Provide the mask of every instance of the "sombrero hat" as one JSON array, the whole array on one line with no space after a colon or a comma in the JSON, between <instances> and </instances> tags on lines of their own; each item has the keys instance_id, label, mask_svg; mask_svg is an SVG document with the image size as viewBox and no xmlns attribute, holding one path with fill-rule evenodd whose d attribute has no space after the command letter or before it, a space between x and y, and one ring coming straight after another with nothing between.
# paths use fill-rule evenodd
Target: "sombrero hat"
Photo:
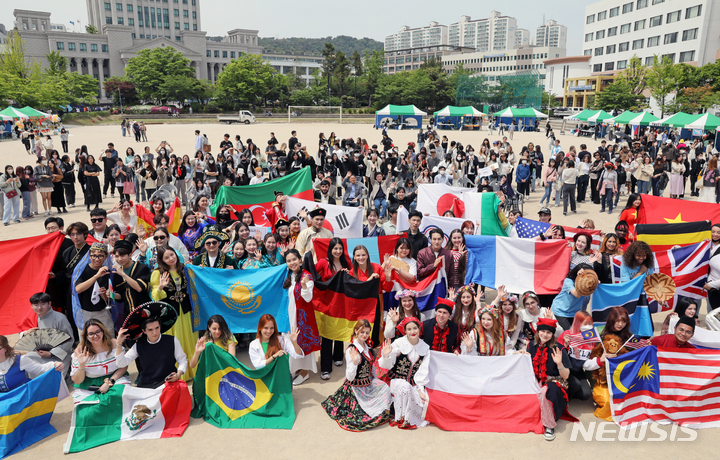
<instances>
[{"instance_id":1,"label":"sombrero hat","mask_svg":"<svg viewBox=\"0 0 720 460\"><path fill-rule=\"evenodd\" d=\"M175 323L177 319L177 312L174 307L164 302L152 301L141 305L131 312L126 318L121 328L128 329L128 336L132 341L137 339L143 334L142 326L145 321L150 318L156 318L160 323L162 333L168 331Z\"/></svg>"}]
</instances>

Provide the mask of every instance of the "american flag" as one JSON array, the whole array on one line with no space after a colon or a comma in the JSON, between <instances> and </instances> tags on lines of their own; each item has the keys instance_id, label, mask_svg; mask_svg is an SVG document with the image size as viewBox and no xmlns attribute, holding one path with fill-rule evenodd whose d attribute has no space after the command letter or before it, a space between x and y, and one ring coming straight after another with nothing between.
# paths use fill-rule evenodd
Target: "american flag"
<instances>
[{"instance_id":1,"label":"american flag","mask_svg":"<svg viewBox=\"0 0 720 460\"><path fill-rule=\"evenodd\" d=\"M570 347L577 347L589 344L596 343L600 343L600 338L595 328L587 331L583 331L577 334L568 334L569 344Z\"/></svg>"},{"instance_id":2,"label":"american flag","mask_svg":"<svg viewBox=\"0 0 720 460\"><path fill-rule=\"evenodd\" d=\"M667 302L667 307L662 307L655 299L649 299L649 309L651 313L672 310L680 297L687 297L697 299L705 298L706 293L703 287L707 280L711 244L708 239L699 243L665 251L654 252L655 264L655 273L663 273L673 278L676 285L676 292L674 297ZM622 256L614 256L612 260L613 266L613 283L620 283L620 267L622 263Z\"/></svg>"},{"instance_id":3,"label":"american flag","mask_svg":"<svg viewBox=\"0 0 720 460\"><path fill-rule=\"evenodd\" d=\"M691 428L704 428L720 426L720 410L717 406L717 370L720 366L720 350L667 348L652 346L648 346L606 361L607 365L608 385L614 421L622 426L633 423L653 422L684 424Z\"/></svg>"},{"instance_id":4,"label":"american flag","mask_svg":"<svg viewBox=\"0 0 720 460\"><path fill-rule=\"evenodd\" d=\"M519 238L533 238L542 233L545 233L552 224L537 221L520 217L517 217L514 228ZM582 229L574 227L570 227L562 226L565 232L566 240L571 243L574 243L573 236L580 231L590 234L592 237L592 241L591 245L592 249L599 249L602 242L602 237L599 230L594 230Z\"/></svg>"}]
</instances>

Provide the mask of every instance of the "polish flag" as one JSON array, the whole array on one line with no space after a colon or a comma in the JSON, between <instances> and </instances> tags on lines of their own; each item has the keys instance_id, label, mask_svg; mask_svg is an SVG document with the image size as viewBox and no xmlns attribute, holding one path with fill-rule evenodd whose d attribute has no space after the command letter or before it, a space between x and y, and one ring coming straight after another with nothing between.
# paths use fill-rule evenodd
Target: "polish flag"
<instances>
[{"instance_id":1,"label":"polish flag","mask_svg":"<svg viewBox=\"0 0 720 460\"><path fill-rule=\"evenodd\" d=\"M538 241L534 240L493 236L465 236L468 257L465 284L472 282L495 289L499 286L505 285L508 292L521 293L530 290L538 294L556 294L560 292L570 265L570 249L565 240Z\"/></svg>"},{"instance_id":2,"label":"polish flag","mask_svg":"<svg viewBox=\"0 0 720 460\"><path fill-rule=\"evenodd\" d=\"M544 432L541 416L540 398L545 398L535 378L530 355L521 354L495 357L465 356L456 356L450 353L430 351L429 360L429 382L426 387L429 400L425 410L425 419L444 430L451 431L493 432L519 433L532 432L539 434Z\"/></svg>"}]
</instances>

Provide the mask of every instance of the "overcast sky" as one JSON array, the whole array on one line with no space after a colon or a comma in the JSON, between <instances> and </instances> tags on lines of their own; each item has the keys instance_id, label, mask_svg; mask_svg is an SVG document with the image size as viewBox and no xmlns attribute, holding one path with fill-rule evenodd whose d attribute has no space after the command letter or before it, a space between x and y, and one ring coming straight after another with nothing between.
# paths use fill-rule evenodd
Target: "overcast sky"
<instances>
[{"instance_id":1,"label":"overcast sky","mask_svg":"<svg viewBox=\"0 0 720 460\"><path fill-rule=\"evenodd\" d=\"M305 2L294 0L252 0L238 1L216 0L198 0L201 7L201 28L210 35L225 35L230 29L241 28L259 30L259 37L300 37L315 38L329 36L346 35L358 38L367 37L383 42L385 36L395 33L404 25L412 27L424 26L433 20L445 25L459 21L461 15L468 15L475 19L486 18L495 7L504 15L515 17L518 21L518 27L530 30L533 38L535 28L542 24L544 14L546 20L553 19L568 28L568 55L580 54L584 20L584 8L594 0L515 0L510 3L481 1L471 2L453 2L421 0L417 2L367 0L359 2L351 2L347 0L313 0ZM33 0L24 4L22 8L50 12L52 22L65 24L73 30L69 22L80 20L83 25L87 24L87 9L85 0ZM13 27L13 11L18 4L9 0L1 0L0 5L0 21L9 29Z\"/></svg>"}]
</instances>

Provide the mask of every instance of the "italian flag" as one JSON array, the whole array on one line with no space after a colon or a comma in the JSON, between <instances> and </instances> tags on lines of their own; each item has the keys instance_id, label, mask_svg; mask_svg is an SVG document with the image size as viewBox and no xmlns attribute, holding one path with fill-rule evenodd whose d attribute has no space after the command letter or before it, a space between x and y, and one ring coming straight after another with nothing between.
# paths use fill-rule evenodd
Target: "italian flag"
<instances>
[{"instance_id":1,"label":"italian flag","mask_svg":"<svg viewBox=\"0 0 720 460\"><path fill-rule=\"evenodd\" d=\"M507 236L500 218L501 212L497 211L501 201L496 194L491 192L478 192L474 189L450 186L442 184L420 184L417 193L417 210L428 216L442 216L448 210L452 211L456 219L470 220L475 224L476 222L480 224L475 234L503 236Z\"/></svg>"},{"instance_id":2,"label":"italian flag","mask_svg":"<svg viewBox=\"0 0 720 460\"><path fill-rule=\"evenodd\" d=\"M68 438L63 447L64 454L78 452L112 442L145 439L156 439L182 436L189 423L190 414L192 409L192 400L185 382L181 380L161 386L156 389L147 389L118 384L113 386L106 394L94 394L79 402L74 408Z\"/></svg>"},{"instance_id":3,"label":"italian flag","mask_svg":"<svg viewBox=\"0 0 720 460\"><path fill-rule=\"evenodd\" d=\"M243 209L248 209L252 212L255 225L268 227L275 223L268 221L265 215L266 211L270 210L275 198L275 191L281 191L286 195L310 201L314 201L310 168L306 167L292 174L259 184L243 186L221 186L213 203L209 208L214 217L220 205L231 205L238 213Z\"/></svg>"}]
</instances>

